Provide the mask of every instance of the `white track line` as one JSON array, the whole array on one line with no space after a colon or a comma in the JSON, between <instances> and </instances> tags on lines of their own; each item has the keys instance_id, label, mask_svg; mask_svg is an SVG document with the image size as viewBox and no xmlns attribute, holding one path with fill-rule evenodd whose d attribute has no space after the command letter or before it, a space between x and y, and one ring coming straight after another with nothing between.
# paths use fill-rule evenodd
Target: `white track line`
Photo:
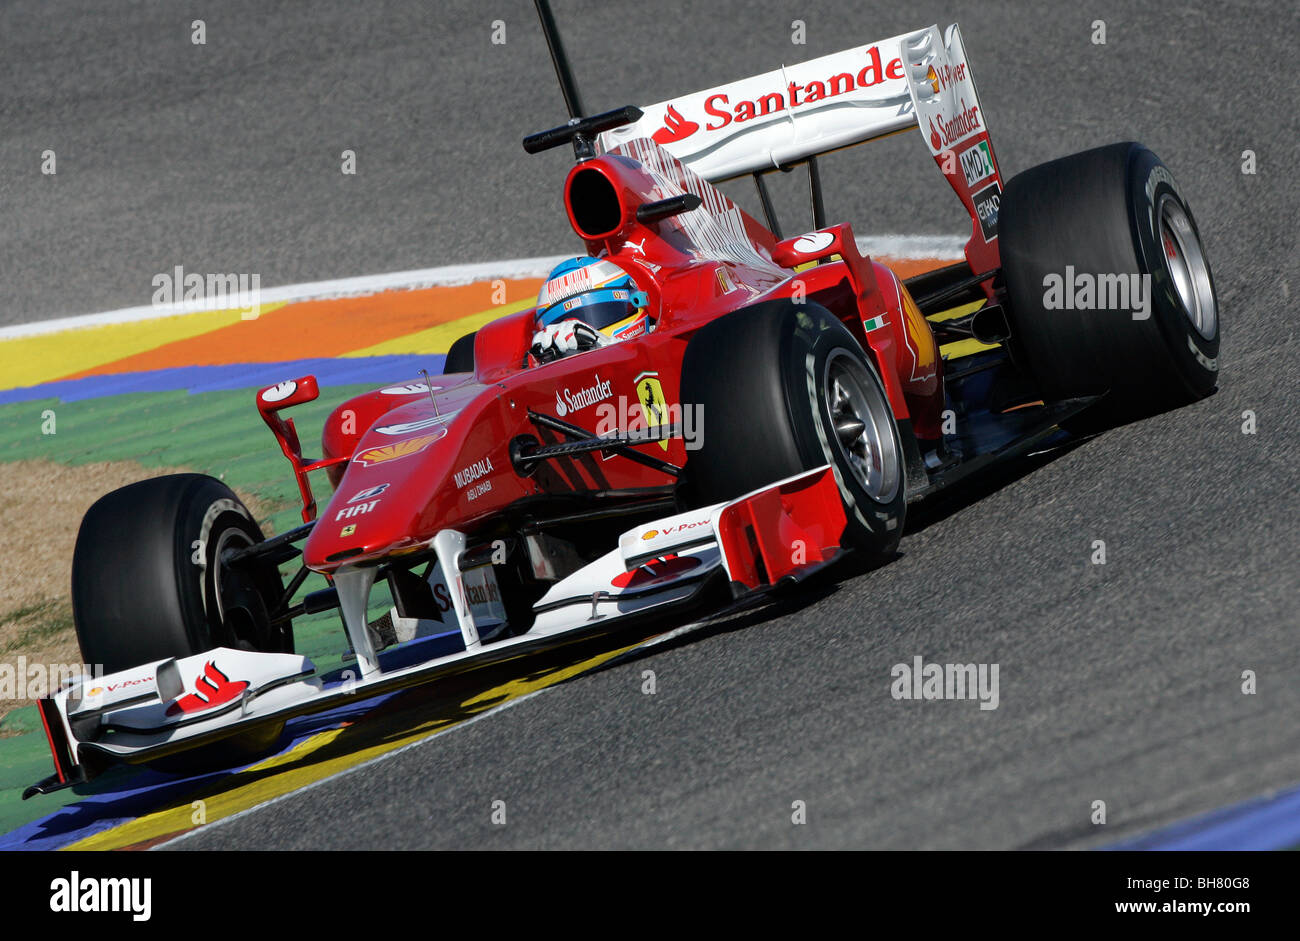
<instances>
[{"instance_id":1,"label":"white track line","mask_svg":"<svg viewBox=\"0 0 1300 941\"><path fill-rule=\"evenodd\" d=\"M457 285L498 278L543 277L559 262L569 255L450 266L290 285L259 290L261 304L370 294L390 290L413 289L445 285ZM228 301L223 303L210 300L134 307L111 311L0 327L0 340L81 328L140 321L201 312L230 306Z\"/></svg>"},{"instance_id":2,"label":"white track line","mask_svg":"<svg viewBox=\"0 0 1300 941\"><path fill-rule=\"evenodd\" d=\"M439 267L298 284L262 289L259 297L262 304L370 294L390 290L405 290L465 284L499 278L515 279L544 277L560 261L573 255L558 255ZM43 335L68 330L142 321L220 309L221 303L209 300L156 305L148 305L0 327L0 340ZM856 243L864 254L898 259L925 258L960 258L966 237L886 235L859 238Z\"/></svg>"}]
</instances>

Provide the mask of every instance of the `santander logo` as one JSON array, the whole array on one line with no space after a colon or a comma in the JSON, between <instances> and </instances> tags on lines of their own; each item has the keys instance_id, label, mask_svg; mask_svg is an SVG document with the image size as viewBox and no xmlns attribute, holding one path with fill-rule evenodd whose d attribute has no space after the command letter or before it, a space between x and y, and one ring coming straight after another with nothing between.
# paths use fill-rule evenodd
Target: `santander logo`
<instances>
[{"instance_id":1,"label":"santander logo","mask_svg":"<svg viewBox=\"0 0 1300 941\"><path fill-rule=\"evenodd\" d=\"M953 145L982 130L978 105L968 107L964 99L960 99L959 104L960 109L954 117L947 119L941 113L937 124L934 118L929 118L930 128L930 139L933 150L938 150L947 145Z\"/></svg>"},{"instance_id":2,"label":"santander logo","mask_svg":"<svg viewBox=\"0 0 1300 941\"><path fill-rule=\"evenodd\" d=\"M807 82L789 81L751 99L732 100L727 91L715 91L704 99L702 106L708 122L703 128L707 131L719 131L734 123L741 123L780 112L799 110L825 100L871 88L886 82L902 80L904 76L902 60L898 56L885 61L878 46L871 46L848 57L837 57L836 67L841 65L845 69ZM688 138L700 129L700 125L669 105L664 116L664 126L650 135L657 144L672 144Z\"/></svg>"},{"instance_id":3,"label":"santander logo","mask_svg":"<svg viewBox=\"0 0 1300 941\"><path fill-rule=\"evenodd\" d=\"M696 132L699 128L699 124L683 117L673 106L669 104L664 120L666 126L652 133L652 139L657 143L663 145L683 140Z\"/></svg>"},{"instance_id":4,"label":"santander logo","mask_svg":"<svg viewBox=\"0 0 1300 941\"><path fill-rule=\"evenodd\" d=\"M230 702L238 697L250 684L246 681L233 681L220 670L213 661L209 661L204 668L204 673L195 680L196 686L195 692L184 695L168 706L165 715L172 716L183 713L194 713Z\"/></svg>"}]
</instances>

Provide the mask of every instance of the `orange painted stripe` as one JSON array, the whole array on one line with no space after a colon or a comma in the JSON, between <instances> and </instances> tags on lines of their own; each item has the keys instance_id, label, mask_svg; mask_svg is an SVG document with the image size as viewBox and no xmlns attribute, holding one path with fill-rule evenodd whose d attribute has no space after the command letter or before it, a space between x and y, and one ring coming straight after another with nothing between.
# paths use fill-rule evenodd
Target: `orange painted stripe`
<instances>
[{"instance_id":1,"label":"orange painted stripe","mask_svg":"<svg viewBox=\"0 0 1300 941\"><path fill-rule=\"evenodd\" d=\"M375 295L293 302L252 320L241 320L195 336L181 338L129 356L56 377L70 379L187 366L279 361L289 359L342 356L392 343L396 348L404 337L427 333L432 328L491 310L495 305L493 281L464 285L384 292ZM899 259L882 256L878 259L903 279L953 263L953 259ZM505 280L506 306L536 298L542 279Z\"/></svg>"},{"instance_id":2,"label":"orange painted stripe","mask_svg":"<svg viewBox=\"0 0 1300 941\"><path fill-rule=\"evenodd\" d=\"M892 270L901 280L954 264L962 259L956 258L941 259L937 258L900 259L884 256L874 258Z\"/></svg>"},{"instance_id":3,"label":"orange painted stripe","mask_svg":"<svg viewBox=\"0 0 1300 941\"><path fill-rule=\"evenodd\" d=\"M252 320L243 320L204 334L172 342L116 361L60 377L66 379L186 366L278 361L292 359L337 356L488 309L494 305L492 281L473 284L404 291L388 291L376 295L296 302ZM536 296L541 279L505 281L506 303Z\"/></svg>"}]
</instances>

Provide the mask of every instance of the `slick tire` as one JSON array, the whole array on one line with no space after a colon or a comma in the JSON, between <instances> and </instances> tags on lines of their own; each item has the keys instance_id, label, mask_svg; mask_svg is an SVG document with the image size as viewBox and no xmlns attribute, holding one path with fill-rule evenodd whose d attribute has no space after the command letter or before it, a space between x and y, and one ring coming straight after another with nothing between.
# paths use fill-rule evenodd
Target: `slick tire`
<instances>
[{"instance_id":1,"label":"slick tire","mask_svg":"<svg viewBox=\"0 0 1300 941\"><path fill-rule=\"evenodd\" d=\"M816 304L775 301L734 312L706 325L691 338L684 355L681 390L682 407L696 407L705 422L701 448L688 453L683 491L684 502L697 507L730 500L784 478L828 464L832 465L849 521L843 540L875 563L894 556L903 528L906 507L904 459L900 434L875 367L852 335L832 314Z\"/></svg>"},{"instance_id":2,"label":"slick tire","mask_svg":"<svg viewBox=\"0 0 1300 941\"><path fill-rule=\"evenodd\" d=\"M84 661L111 673L161 659L186 657L218 646L274 652L292 651L292 635L288 626L272 628L269 615L284 588L276 565L254 563L231 567L223 564L220 553L262 542L263 534L240 499L219 480L196 474L176 474L142 481L109 493L92 505L83 518L74 550L72 572L72 604L76 631Z\"/></svg>"},{"instance_id":3,"label":"slick tire","mask_svg":"<svg viewBox=\"0 0 1300 941\"><path fill-rule=\"evenodd\" d=\"M1048 400L1106 394L1098 412L1117 423L1187 404L1213 393L1218 378L1219 312L1214 283L1194 218L1171 173L1154 153L1138 143L1128 141L1068 156L1022 172L1007 183L1000 205L999 242L1008 293L1013 346Z\"/></svg>"}]
</instances>

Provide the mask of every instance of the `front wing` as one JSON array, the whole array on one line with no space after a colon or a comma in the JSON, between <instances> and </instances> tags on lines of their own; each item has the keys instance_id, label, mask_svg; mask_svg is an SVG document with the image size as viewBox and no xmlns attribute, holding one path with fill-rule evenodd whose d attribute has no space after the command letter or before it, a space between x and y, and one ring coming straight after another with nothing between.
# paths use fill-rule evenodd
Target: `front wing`
<instances>
[{"instance_id":1,"label":"front wing","mask_svg":"<svg viewBox=\"0 0 1300 941\"><path fill-rule=\"evenodd\" d=\"M272 742L287 721L614 630L633 618L665 615L699 601L706 586L723 580L736 597L802 578L839 557L846 520L832 469L827 466L770 485L732 501L658 520L625 532L613 550L557 582L534 606L535 622L526 633L491 643L481 643L468 612L455 606L465 643L463 650L412 664L362 671L360 678L325 681L307 657L220 648L185 658L159 661L98 678L82 677L39 703L56 773L27 789L23 798L75 785L116 763L141 764L234 738ZM465 574L454 570L446 574L462 589Z\"/></svg>"}]
</instances>

